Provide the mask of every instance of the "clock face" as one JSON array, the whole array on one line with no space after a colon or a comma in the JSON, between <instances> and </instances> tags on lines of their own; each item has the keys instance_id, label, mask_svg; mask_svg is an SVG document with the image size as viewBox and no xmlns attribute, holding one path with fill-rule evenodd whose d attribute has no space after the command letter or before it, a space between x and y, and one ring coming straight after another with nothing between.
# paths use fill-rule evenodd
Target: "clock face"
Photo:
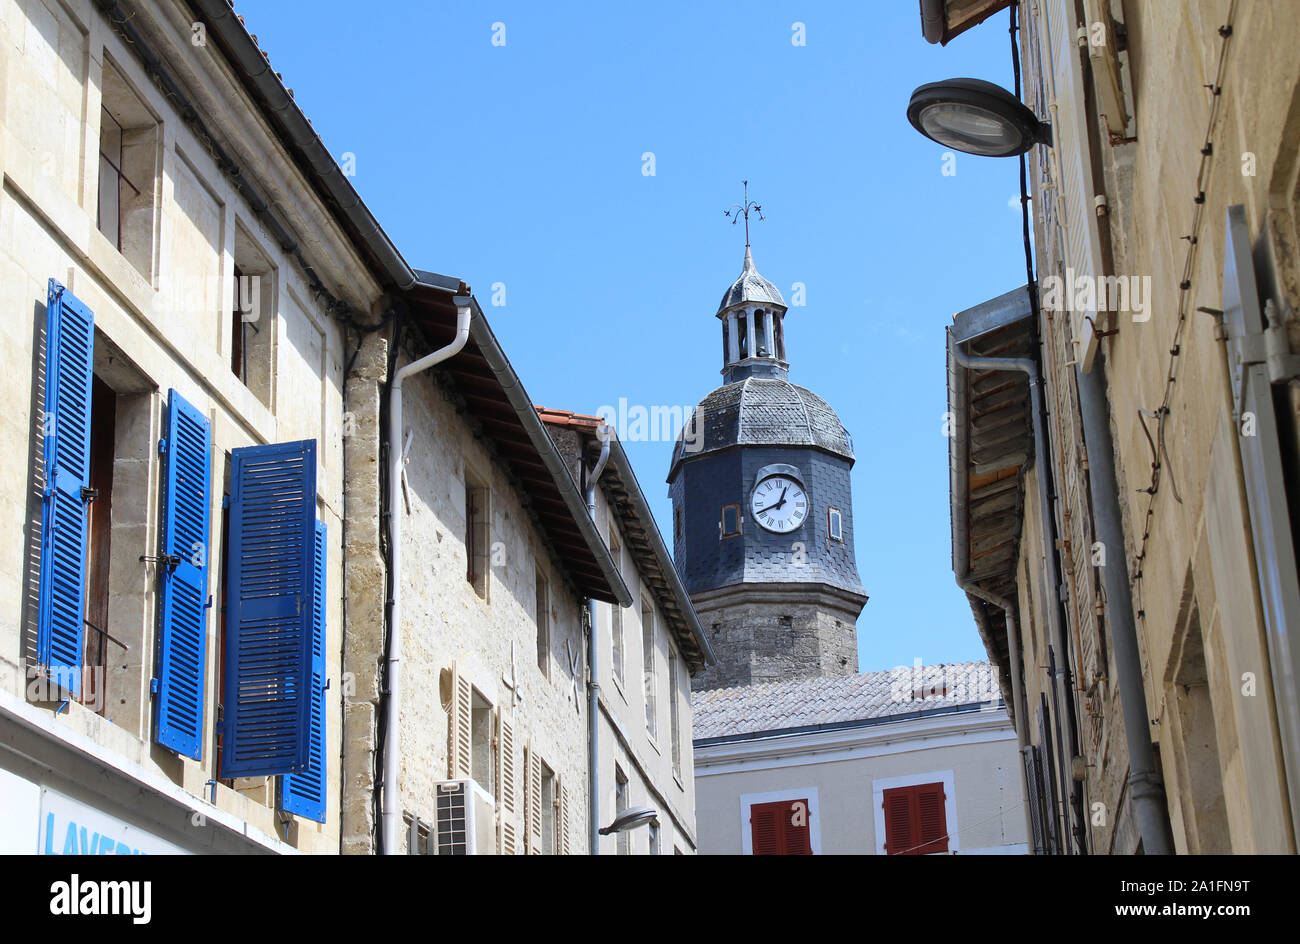
<instances>
[{"instance_id":1,"label":"clock face","mask_svg":"<svg viewBox=\"0 0 1300 944\"><path fill-rule=\"evenodd\" d=\"M785 475L774 475L760 482L751 496L751 516L765 529L777 533L788 533L798 528L806 519L809 509L809 501L805 491L797 481Z\"/></svg>"}]
</instances>

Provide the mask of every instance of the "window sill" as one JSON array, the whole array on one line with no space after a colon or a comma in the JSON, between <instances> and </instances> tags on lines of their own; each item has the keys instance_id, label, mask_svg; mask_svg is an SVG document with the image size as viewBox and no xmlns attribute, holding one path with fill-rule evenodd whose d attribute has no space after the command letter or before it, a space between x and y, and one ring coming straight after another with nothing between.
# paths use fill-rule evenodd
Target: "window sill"
<instances>
[{"instance_id":1,"label":"window sill","mask_svg":"<svg viewBox=\"0 0 1300 944\"><path fill-rule=\"evenodd\" d=\"M647 730L646 734L648 743L660 757L662 756L662 752L657 743L656 735Z\"/></svg>"},{"instance_id":2,"label":"window sill","mask_svg":"<svg viewBox=\"0 0 1300 944\"><path fill-rule=\"evenodd\" d=\"M625 706L628 704L626 695L624 691L623 686L617 675L611 674L611 680L616 690L622 699Z\"/></svg>"}]
</instances>

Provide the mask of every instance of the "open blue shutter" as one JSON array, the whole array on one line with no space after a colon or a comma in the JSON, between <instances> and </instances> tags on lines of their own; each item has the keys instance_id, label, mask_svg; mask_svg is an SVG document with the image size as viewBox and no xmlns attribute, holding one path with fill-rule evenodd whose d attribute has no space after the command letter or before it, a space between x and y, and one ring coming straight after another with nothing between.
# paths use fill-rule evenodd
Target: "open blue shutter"
<instances>
[{"instance_id":1,"label":"open blue shutter","mask_svg":"<svg viewBox=\"0 0 1300 944\"><path fill-rule=\"evenodd\" d=\"M234 449L232 453L232 479L229 511L221 768L219 778L299 773L308 769L310 750L311 683L316 491L316 444L314 440Z\"/></svg>"},{"instance_id":2,"label":"open blue shutter","mask_svg":"<svg viewBox=\"0 0 1300 944\"><path fill-rule=\"evenodd\" d=\"M326 526L318 520L315 534L313 624L312 633L312 693L310 726L309 763L306 772L280 777L280 809L321 823L325 821L326 770L325 765L325 665L324 654L326 634L325 598Z\"/></svg>"},{"instance_id":3,"label":"open blue shutter","mask_svg":"<svg viewBox=\"0 0 1300 944\"><path fill-rule=\"evenodd\" d=\"M80 692L84 625L87 516L85 491L89 481L89 468L94 327L92 312L54 279L50 279L47 305L44 464L45 480L42 509L42 530L37 649L39 661L48 669L51 679L73 694Z\"/></svg>"},{"instance_id":4,"label":"open blue shutter","mask_svg":"<svg viewBox=\"0 0 1300 944\"><path fill-rule=\"evenodd\" d=\"M162 542L162 563L156 716L156 739L160 744L199 760L201 756L206 642L210 488L210 424L204 416L175 391L170 390L164 448L165 461Z\"/></svg>"}]
</instances>

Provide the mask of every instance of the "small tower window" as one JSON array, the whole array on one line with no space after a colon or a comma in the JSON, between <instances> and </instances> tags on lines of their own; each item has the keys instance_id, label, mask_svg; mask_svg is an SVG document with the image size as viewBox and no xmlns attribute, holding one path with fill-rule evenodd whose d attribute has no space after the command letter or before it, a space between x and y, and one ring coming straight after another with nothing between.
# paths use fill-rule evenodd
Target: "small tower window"
<instances>
[{"instance_id":1,"label":"small tower window","mask_svg":"<svg viewBox=\"0 0 1300 944\"><path fill-rule=\"evenodd\" d=\"M721 538L726 538L740 535L741 531L740 516L740 507L738 503L722 506L721 521Z\"/></svg>"},{"instance_id":2,"label":"small tower window","mask_svg":"<svg viewBox=\"0 0 1300 944\"><path fill-rule=\"evenodd\" d=\"M775 343L776 357L782 361L786 361L783 327L783 316L777 313L774 317L774 323L773 330Z\"/></svg>"},{"instance_id":3,"label":"small tower window","mask_svg":"<svg viewBox=\"0 0 1300 944\"><path fill-rule=\"evenodd\" d=\"M842 515L840 509L832 507L828 507L828 524L830 539L843 542L842 519Z\"/></svg>"},{"instance_id":4,"label":"small tower window","mask_svg":"<svg viewBox=\"0 0 1300 944\"><path fill-rule=\"evenodd\" d=\"M722 330L723 352L724 365L728 363L730 359L729 348L729 330L728 319L724 318L722 321Z\"/></svg>"},{"instance_id":5,"label":"small tower window","mask_svg":"<svg viewBox=\"0 0 1300 944\"><path fill-rule=\"evenodd\" d=\"M755 352L756 356L764 357L769 356L767 323L769 314L764 310L760 309L755 311Z\"/></svg>"},{"instance_id":6,"label":"small tower window","mask_svg":"<svg viewBox=\"0 0 1300 944\"><path fill-rule=\"evenodd\" d=\"M736 321L738 336L738 341L739 357L742 359L748 356L747 318L743 317L738 317Z\"/></svg>"}]
</instances>

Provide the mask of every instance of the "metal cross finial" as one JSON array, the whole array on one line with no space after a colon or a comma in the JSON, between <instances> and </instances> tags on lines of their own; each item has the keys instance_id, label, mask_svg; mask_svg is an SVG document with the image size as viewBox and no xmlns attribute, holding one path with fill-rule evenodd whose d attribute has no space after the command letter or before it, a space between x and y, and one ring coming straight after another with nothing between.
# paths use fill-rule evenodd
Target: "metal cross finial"
<instances>
[{"instance_id":1,"label":"metal cross finial","mask_svg":"<svg viewBox=\"0 0 1300 944\"><path fill-rule=\"evenodd\" d=\"M744 180L744 202L740 204L733 204L731 208L724 211L724 216L730 218L734 226L743 217L745 222L746 242L746 248L750 247L749 224L749 215L751 210L757 214L759 221L764 220L761 206L749 200L747 189L747 180Z\"/></svg>"}]
</instances>

